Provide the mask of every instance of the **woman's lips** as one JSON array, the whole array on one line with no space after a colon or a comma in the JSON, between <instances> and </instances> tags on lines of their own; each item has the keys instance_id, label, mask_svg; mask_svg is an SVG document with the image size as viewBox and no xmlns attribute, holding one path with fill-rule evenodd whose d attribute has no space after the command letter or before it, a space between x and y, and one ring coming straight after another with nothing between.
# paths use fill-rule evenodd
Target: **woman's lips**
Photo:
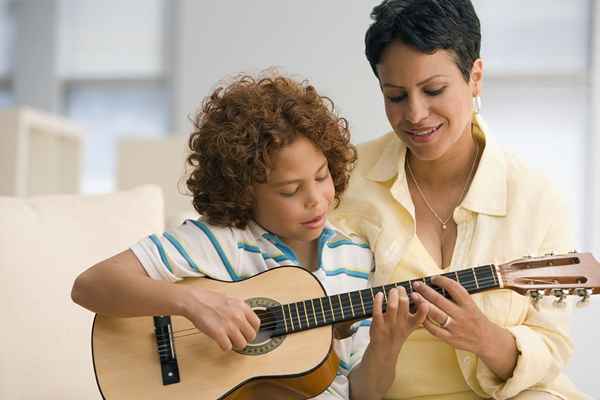
<instances>
[{"instance_id":1,"label":"woman's lips","mask_svg":"<svg viewBox=\"0 0 600 400\"><path fill-rule=\"evenodd\" d=\"M419 143L428 142L432 140L433 138L439 131L443 125L443 124L436 125L438 126L422 129L418 129L404 130L404 131L412 140Z\"/></svg>"}]
</instances>

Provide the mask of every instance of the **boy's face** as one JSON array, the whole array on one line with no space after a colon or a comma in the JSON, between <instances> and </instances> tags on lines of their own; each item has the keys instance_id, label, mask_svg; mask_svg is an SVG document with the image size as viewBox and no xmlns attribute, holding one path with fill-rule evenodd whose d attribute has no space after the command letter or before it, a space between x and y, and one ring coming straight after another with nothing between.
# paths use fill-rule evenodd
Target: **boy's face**
<instances>
[{"instance_id":1,"label":"boy's face","mask_svg":"<svg viewBox=\"0 0 600 400\"><path fill-rule=\"evenodd\" d=\"M266 183L254 185L256 201L254 216L255 221L264 228L278 236L293 248L299 242L309 242L318 238L323 230L327 214L333 203L335 191L332 179L328 167L326 158L319 148L306 138L300 135L290 144L284 147L272 156L273 168Z\"/></svg>"}]
</instances>

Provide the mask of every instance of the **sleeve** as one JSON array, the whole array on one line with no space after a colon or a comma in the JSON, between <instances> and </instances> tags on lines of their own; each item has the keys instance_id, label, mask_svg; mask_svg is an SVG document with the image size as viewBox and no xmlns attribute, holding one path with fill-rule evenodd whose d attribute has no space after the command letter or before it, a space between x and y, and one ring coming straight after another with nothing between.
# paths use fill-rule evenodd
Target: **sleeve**
<instances>
[{"instance_id":1,"label":"sleeve","mask_svg":"<svg viewBox=\"0 0 600 400\"><path fill-rule=\"evenodd\" d=\"M240 279L239 273L236 269L239 264L239 253L234 231L230 228L218 227L208 224L201 220L187 220L181 225L160 235L153 234L141 240L130 248L133 251L150 277L154 279L175 282L187 277L201 277L205 276L226 281L234 281Z\"/></svg>"},{"instance_id":2,"label":"sleeve","mask_svg":"<svg viewBox=\"0 0 600 400\"><path fill-rule=\"evenodd\" d=\"M507 328L514 337L519 353L516 366L512 377L505 382L498 379L492 371L483 363L479 362L477 366L477 378L483 390L489 395L496 399L508 399L529 388L536 386L545 386L552 383L565 366L573 351L572 344L569 334L570 315L572 303L568 302L563 308L554 305L552 296L547 296L534 307L527 299L515 294L513 298L523 300L524 315L522 324ZM552 220L538 250L538 256L549 253L560 254L573 250L573 236L567 210L563 205L558 196L554 196L555 203L548 209L547 214Z\"/></svg>"}]
</instances>

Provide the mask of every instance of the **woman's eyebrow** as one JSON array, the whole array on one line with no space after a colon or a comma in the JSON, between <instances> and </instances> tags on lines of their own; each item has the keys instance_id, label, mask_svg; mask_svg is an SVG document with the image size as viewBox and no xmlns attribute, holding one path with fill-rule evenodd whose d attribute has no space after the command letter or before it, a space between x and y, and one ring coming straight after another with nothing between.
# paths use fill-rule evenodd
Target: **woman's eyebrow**
<instances>
[{"instance_id":1,"label":"woman's eyebrow","mask_svg":"<svg viewBox=\"0 0 600 400\"><path fill-rule=\"evenodd\" d=\"M421 81L416 84L417 86L421 86L436 78L445 77L447 76L441 74L437 74L429 77ZM386 87L404 89L404 87L399 85L395 85L391 83L384 83L383 82L382 87Z\"/></svg>"}]
</instances>

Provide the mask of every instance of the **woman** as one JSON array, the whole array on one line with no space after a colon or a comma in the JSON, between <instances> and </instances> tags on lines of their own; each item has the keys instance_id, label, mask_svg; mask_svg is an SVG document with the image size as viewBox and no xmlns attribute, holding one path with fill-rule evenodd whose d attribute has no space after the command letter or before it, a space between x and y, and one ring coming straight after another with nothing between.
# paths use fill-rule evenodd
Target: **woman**
<instances>
[{"instance_id":1,"label":"woman","mask_svg":"<svg viewBox=\"0 0 600 400\"><path fill-rule=\"evenodd\" d=\"M493 143L479 115L484 67L479 54L481 38L479 20L469 0L389 0L375 7L372 13L373 22L366 34L366 54L384 96L385 110L393 132L358 147L358 163L345 198L333 218L340 225L367 238L374 252L377 269L373 277L374 284L407 280L471 266L504 262L527 255L567 252L574 247L565 207L547 181ZM561 372L571 352L571 342L566 332L568 310L553 308L550 299L533 307L527 298L508 290L497 290L471 296L455 282L442 277L434 283L450 292L452 299L447 300L426 286L415 289L430 303L430 311L422 327L407 337L404 332L395 340L398 327L381 318L381 312L374 315L370 341L359 364L362 352L369 340L369 323L363 323L353 338L357 348L350 377L352 398L435 399L585 399ZM405 300L402 312L409 314Z\"/></svg>"}]
</instances>

